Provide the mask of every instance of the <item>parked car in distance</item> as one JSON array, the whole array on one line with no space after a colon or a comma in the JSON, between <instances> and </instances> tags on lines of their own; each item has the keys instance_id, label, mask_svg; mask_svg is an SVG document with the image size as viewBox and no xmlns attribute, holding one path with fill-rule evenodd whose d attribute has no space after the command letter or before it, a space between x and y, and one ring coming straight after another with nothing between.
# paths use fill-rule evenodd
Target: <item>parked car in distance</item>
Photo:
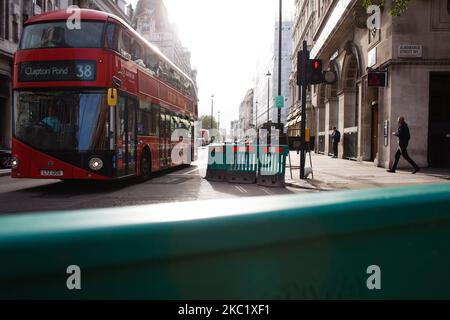
<instances>
[{"instance_id":1,"label":"parked car in distance","mask_svg":"<svg viewBox=\"0 0 450 320\"><path fill-rule=\"evenodd\" d=\"M0 150L0 169L1 169L11 168L12 162L11 164L12 160L11 150L1 149Z\"/></svg>"}]
</instances>

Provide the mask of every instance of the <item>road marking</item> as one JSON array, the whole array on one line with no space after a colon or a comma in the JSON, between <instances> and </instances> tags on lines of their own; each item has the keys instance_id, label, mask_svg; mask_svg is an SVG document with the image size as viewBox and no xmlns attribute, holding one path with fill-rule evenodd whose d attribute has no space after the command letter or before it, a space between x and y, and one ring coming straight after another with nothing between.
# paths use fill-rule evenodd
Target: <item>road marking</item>
<instances>
[{"instance_id":1,"label":"road marking","mask_svg":"<svg viewBox=\"0 0 450 320\"><path fill-rule=\"evenodd\" d=\"M242 193L248 193L248 191L242 187L240 186L235 185L236 188Z\"/></svg>"},{"instance_id":2,"label":"road marking","mask_svg":"<svg viewBox=\"0 0 450 320\"><path fill-rule=\"evenodd\" d=\"M182 173L186 175L187 175L198 170L199 170L198 166L197 168L195 168L187 172Z\"/></svg>"},{"instance_id":3,"label":"road marking","mask_svg":"<svg viewBox=\"0 0 450 320\"><path fill-rule=\"evenodd\" d=\"M268 195L272 195L272 193L267 190L263 188L258 188L267 194Z\"/></svg>"}]
</instances>

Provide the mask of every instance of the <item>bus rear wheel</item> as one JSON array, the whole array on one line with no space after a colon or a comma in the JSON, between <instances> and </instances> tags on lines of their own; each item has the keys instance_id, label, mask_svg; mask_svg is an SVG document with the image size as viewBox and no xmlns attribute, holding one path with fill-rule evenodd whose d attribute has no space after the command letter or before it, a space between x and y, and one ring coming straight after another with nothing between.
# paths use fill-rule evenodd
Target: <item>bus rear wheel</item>
<instances>
[{"instance_id":1,"label":"bus rear wheel","mask_svg":"<svg viewBox=\"0 0 450 320\"><path fill-rule=\"evenodd\" d=\"M141 181L145 181L149 179L151 176L151 165L150 154L147 148L142 153L141 157L140 166L140 179Z\"/></svg>"}]
</instances>

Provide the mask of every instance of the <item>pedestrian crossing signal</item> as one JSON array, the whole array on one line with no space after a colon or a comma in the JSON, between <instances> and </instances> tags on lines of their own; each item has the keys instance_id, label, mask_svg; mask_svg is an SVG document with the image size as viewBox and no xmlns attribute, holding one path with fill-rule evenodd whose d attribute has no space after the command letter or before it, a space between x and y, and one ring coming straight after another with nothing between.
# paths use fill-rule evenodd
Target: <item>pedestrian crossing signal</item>
<instances>
[{"instance_id":1,"label":"pedestrian crossing signal","mask_svg":"<svg viewBox=\"0 0 450 320\"><path fill-rule=\"evenodd\" d=\"M379 72L369 71L368 74L368 87L386 87L387 83L386 84L387 74L386 72Z\"/></svg>"}]
</instances>

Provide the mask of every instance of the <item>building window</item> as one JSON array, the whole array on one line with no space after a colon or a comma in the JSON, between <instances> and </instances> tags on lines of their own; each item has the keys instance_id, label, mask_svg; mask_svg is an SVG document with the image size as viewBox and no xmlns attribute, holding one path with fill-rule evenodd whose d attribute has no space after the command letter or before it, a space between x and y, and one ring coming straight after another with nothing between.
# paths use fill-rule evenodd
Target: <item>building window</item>
<instances>
[{"instance_id":1,"label":"building window","mask_svg":"<svg viewBox=\"0 0 450 320\"><path fill-rule=\"evenodd\" d=\"M5 39L9 39L10 37L9 32L10 34L10 12L9 1L7 0L0 0L0 38Z\"/></svg>"},{"instance_id":2,"label":"building window","mask_svg":"<svg viewBox=\"0 0 450 320\"><path fill-rule=\"evenodd\" d=\"M19 19L15 19L12 24L13 39L12 40L17 43L19 42L19 23L16 21Z\"/></svg>"},{"instance_id":3,"label":"building window","mask_svg":"<svg viewBox=\"0 0 450 320\"><path fill-rule=\"evenodd\" d=\"M0 0L0 39L6 38L5 37L5 20L6 22L5 13L5 0Z\"/></svg>"}]
</instances>

